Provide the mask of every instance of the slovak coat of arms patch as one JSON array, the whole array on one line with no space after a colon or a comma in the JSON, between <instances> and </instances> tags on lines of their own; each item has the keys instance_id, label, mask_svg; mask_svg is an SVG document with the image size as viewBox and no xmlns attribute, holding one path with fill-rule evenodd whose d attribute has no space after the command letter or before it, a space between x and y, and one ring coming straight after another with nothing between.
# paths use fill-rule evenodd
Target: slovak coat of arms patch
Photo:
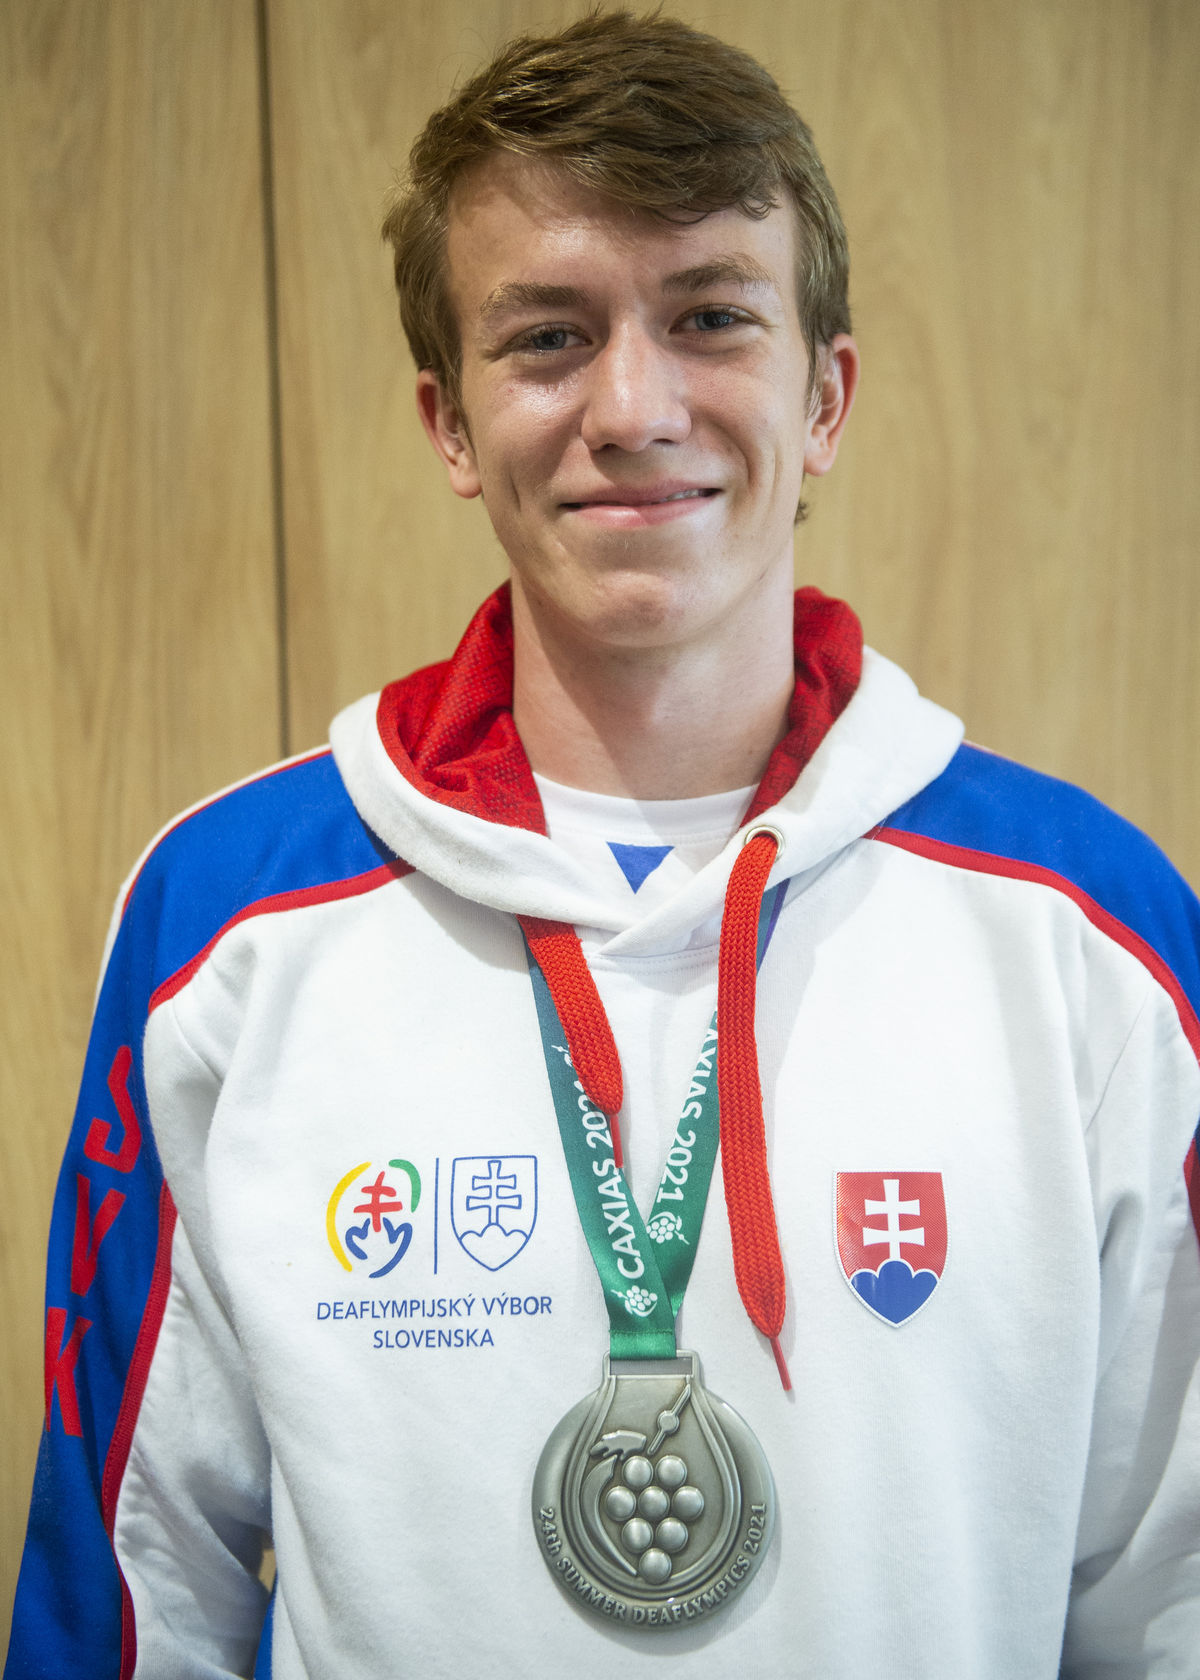
<instances>
[{"instance_id":1,"label":"slovak coat of arms patch","mask_svg":"<svg viewBox=\"0 0 1200 1680\"><path fill-rule=\"evenodd\" d=\"M838 1256L843 1275L862 1303L876 1316L895 1327L905 1323L930 1299L943 1274L947 1251L947 1218L941 1172L849 1172L835 1174L835 1219Z\"/></svg>"},{"instance_id":2,"label":"slovak coat of arms patch","mask_svg":"<svg viewBox=\"0 0 1200 1680\"><path fill-rule=\"evenodd\" d=\"M497 1271L514 1259L528 1243L537 1218L537 1157L530 1155L500 1156L459 1157L453 1160L451 1186L451 1224L458 1242L476 1262L490 1271Z\"/></svg>"}]
</instances>

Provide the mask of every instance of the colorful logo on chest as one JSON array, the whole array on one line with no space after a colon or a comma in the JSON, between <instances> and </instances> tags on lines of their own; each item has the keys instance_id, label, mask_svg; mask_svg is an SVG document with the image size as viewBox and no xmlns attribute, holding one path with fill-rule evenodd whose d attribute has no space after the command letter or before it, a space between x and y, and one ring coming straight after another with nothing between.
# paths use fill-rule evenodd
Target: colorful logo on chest
<instances>
[{"instance_id":1,"label":"colorful logo on chest","mask_svg":"<svg viewBox=\"0 0 1200 1680\"><path fill-rule=\"evenodd\" d=\"M939 1172L837 1173L835 1181L835 1213L838 1256L843 1275L864 1305L879 1318L895 1326L906 1322L926 1303L942 1278L947 1252L947 1225L942 1176Z\"/></svg>"},{"instance_id":2,"label":"colorful logo on chest","mask_svg":"<svg viewBox=\"0 0 1200 1680\"><path fill-rule=\"evenodd\" d=\"M394 1159L383 1164L364 1161L340 1178L327 1204L326 1231L329 1245L339 1264L348 1272L360 1271L373 1278L385 1277L405 1256L413 1238L413 1224L410 1215L415 1214L421 1200L421 1179L417 1168L408 1160Z\"/></svg>"}]
</instances>

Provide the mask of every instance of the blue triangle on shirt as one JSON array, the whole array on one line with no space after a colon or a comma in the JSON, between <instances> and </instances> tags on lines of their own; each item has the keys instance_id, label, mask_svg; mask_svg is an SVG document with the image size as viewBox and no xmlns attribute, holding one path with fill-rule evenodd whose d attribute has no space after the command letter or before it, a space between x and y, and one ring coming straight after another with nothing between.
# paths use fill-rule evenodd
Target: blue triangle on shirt
<instances>
[{"instance_id":1,"label":"blue triangle on shirt","mask_svg":"<svg viewBox=\"0 0 1200 1680\"><path fill-rule=\"evenodd\" d=\"M609 846L632 890L635 894L647 878L674 848L668 845L638 845L609 842Z\"/></svg>"}]
</instances>

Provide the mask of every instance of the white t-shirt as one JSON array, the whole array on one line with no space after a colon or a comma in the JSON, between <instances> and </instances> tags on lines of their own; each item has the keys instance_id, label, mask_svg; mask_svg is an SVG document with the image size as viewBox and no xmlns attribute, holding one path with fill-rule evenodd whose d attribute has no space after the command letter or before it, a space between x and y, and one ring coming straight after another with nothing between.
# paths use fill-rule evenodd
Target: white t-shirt
<instances>
[{"instance_id":1,"label":"white t-shirt","mask_svg":"<svg viewBox=\"0 0 1200 1680\"><path fill-rule=\"evenodd\" d=\"M552 840L583 863L596 886L626 915L632 907L645 914L658 907L719 854L737 828L754 793L753 787L686 799L643 801L577 789L534 775Z\"/></svg>"}]
</instances>

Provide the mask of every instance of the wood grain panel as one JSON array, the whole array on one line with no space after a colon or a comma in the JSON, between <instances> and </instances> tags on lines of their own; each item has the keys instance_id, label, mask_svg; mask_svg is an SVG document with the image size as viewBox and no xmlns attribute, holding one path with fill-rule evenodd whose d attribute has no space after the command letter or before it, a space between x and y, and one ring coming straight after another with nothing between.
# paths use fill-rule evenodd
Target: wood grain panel
<instances>
[{"instance_id":1,"label":"wood grain panel","mask_svg":"<svg viewBox=\"0 0 1200 1680\"><path fill-rule=\"evenodd\" d=\"M1083 783L1144 825L1200 878L1194 725L1200 703L1200 608L1198 460L1200 328L1196 158L1200 153L1200 11L1187 5L856 6L843 45L839 184L856 248L855 310L869 370L840 482L830 482L837 540L814 520L816 570L861 606L873 641L903 660L928 690L963 714L975 739Z\"/></svg>"},{"instance_id":2,"label":"wood grain panel","mask_svg":"<svg viewBox=\"0 0 1200 1680\"><path fill-rule=\"evenodd\" d=\"M0 356L6 400L0 413L0 677L4 812L0 872L0 1173L4 1187L0 1216L0 1629L5 1632L41 1416L41 1322L45 1237L52 1187L74 1100L104 930L117 885L149 837L173 811L279 753L270 450L254 10L239 0L144 5L137 0L10 0L0 7L0 204L7 251L0 269Z\"/></svg>"},{"instance_id":3,"label":"wood grain panel","mask_svg":"<svg viewBox=\"0 0 1200 1680\"><path fill-rule=\"evenodd\" d=\"M940 0L685 4L674 11L745 46L770 65L815 129L851 226L855 318L867 361L863 390L838 471L813 491L814 514L798 540L798 573L852 599L874 643L903 662L930 694L964 714L973 738L1086 784L1144 825L1200 878L1200 795L1192 736L1200 695L1200 498L1196 486L1200 329L1197 289L1200 9L1185 0ZM511 32L575 16L583 5L389 3L385 0L271 0L280 230L293 695L298 746L321 738L334 707L405 669L444 654L502 563L478 506L462 507L446 491L412 414L411 377L375 232L381 194L422 119Z\"/></svg>"},{"instance_id":4,"label":"wood grain panel","mask_svg":"<svg viewBox=\"0 0 1200 1680\"><path fill-rule=\"evenodd\" d=\"M411 368L400 332L387 256L379 238L385 194L421 122L491 41L490 8L459 0L444 6L394 6L386 0L275 0L270 7L271 104L277 221L290 681L293 743L297 750L323 740L335 709L404 671L445 655L483 595L504 575L503 560L480 508L464 506L449 494L416 419Z\"/></svg>"}]
</instances>

